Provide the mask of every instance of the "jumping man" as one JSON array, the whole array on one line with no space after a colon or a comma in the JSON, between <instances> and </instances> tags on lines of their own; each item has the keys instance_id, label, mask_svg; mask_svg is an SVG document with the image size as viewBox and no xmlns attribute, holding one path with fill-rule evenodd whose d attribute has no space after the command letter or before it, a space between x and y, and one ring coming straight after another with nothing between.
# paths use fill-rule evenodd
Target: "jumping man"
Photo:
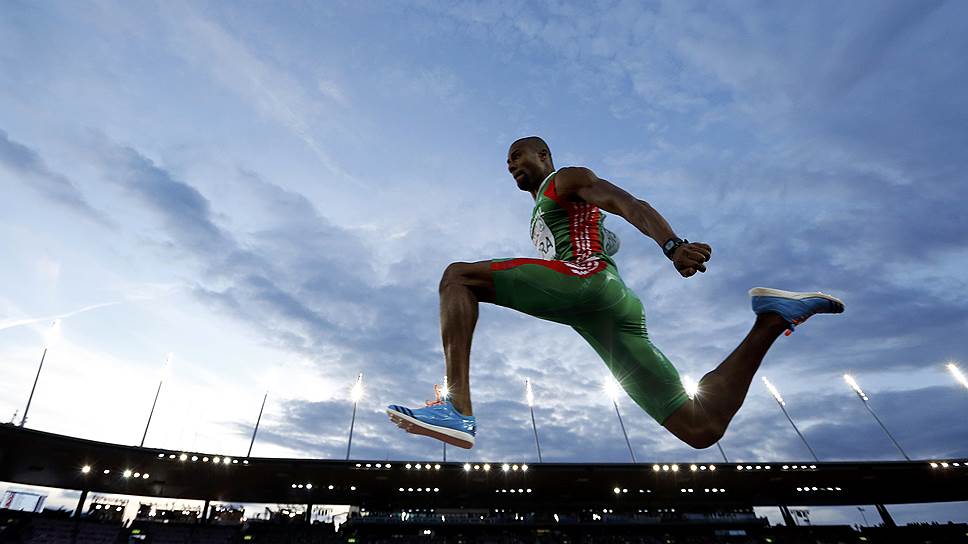
<instances>
[{"instance_id":1,"label":"jumping man","mask_svg":"<svg viewBox=\"0 0 968 544\"><path fill-rule=\"evenodd\" d=\"M725 360L701 379L702 402L688 398L675 367L648 339L642 302L624 283L603 240L612 234L603 228L603 210L622 217L657 243L683 278L705 271L712 252L710 245L680 239L668 223L653 207L581 166L555 170L548 145L538 136L516 140L508 151L507 166L519 189L530 193L535 200L531 221L531 237L541 258L518 258L451 264L445 270L439 286L441 327L449 395L418 410L391 404L386 410L392 421L409 432L429 436L463 448L474 446L476 424L471 405L469 374L471 344L480 301L507 307L539 318L571 326L596 350L621 386L638 405L679 439L695 448L706 448L717 442L744 401L757 368L774 341L816 313L843 313L845 305L835 297L817 292L800 293L764 288L750 289L756 319L750 332Z\"/></svg>"}]
</instances>

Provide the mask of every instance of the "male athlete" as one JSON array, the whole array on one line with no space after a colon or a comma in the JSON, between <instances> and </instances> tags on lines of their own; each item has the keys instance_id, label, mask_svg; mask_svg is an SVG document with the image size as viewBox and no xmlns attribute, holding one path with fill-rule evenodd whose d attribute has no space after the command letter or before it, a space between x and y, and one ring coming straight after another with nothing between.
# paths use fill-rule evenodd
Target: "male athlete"
<instances>
[{"instance_id":1,"label":"male athlete","mask_svg":"<svg viewBox=\"0 0 968 544\"><path fill-rule=\"evenodd\" d=\"M613 260L603 246L603 238L612 234L603 228L603 210L621 216L647 236L655 240L683 278L705 271L712 252L709 245L680 239L665 220L653 207L582 167L554 168L550 148L541 138L532 136L515 141L508 150L507 166L518 187L536 199L531 220L532 239L541 258L500 259L470 263L453 263L445 269L440 285L440 317L449 395L418 410L391 404L387 411L392 421L409 432L429 436L469 450L474 445L476 426L471 404L469 380L469 355L480 302L492 303L574 328L597 352L629 396L662 426L695 449L707 448L717 442L744 401L756 370L773 342L816 313L843 313L845 305L835 297L818 292L798 293L765 288L750 289L756 320L749 334L727 358L698 382L703 399L689 399L671 362L649 341L641 300L623 283Z\"/></svg>"}]
</instances>

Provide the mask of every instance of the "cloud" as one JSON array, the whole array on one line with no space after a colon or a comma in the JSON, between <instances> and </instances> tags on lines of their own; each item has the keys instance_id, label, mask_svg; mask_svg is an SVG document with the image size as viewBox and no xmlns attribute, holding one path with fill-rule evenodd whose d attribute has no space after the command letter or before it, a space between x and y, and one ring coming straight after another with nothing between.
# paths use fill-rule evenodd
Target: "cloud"
<instances>
[{"instance_id":1,"label":"cloud","mask_svg":"<svg viewBox=\"0 0 968 544\"><path fill-rule=\"evenodd\" d=\"M360 184L359 180L349 175L327 151L316 135L316 122L324 111L323 105L313 98L305 87L287 72L256 53L241 39L235 36L216 21L206 17L188 3L178 4L166 4L159 14L170 26L170 38L176 51L188 62L203 67L220 83L252 103L261 114L287 128L309 147L323 166L339 179ZM332 81L323 80L318 82L318 91L343 106L346 102L346 94Z\"/></svg>"},{"instance_id":2,"label":"cloud","mask_svg":"<svg viewBox=\"0 0 968 544\"><path fill-rule=\"evenodd\" d=\"M113 227L114 223L102 212L94 208L70 179L50 169L36 151L9 138L8 133L0 128L0 164L20 180L43 196L58 204L71 210L79 215L104 227Z\"/></svg>"}]
</instances>

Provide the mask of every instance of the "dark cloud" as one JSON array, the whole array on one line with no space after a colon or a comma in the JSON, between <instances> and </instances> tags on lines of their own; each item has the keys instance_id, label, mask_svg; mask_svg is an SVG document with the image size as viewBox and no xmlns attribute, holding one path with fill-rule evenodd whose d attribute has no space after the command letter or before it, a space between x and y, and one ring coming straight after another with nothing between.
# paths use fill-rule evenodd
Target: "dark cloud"
<instances>
[{"instance_id":1,"label":"dark cloud","mask_svg":"<svg viewBox=\"0 0 968 544\"><path fill-rule=\"evenodd\" d=\"M69 178L50 169L36 151L18 142L11 140L6 132L0 129L0 163L21 181L42 195L60 205L70 209L79 215L102 226L113 227L114 223L102 212L94 208Z\"/></svg>"}]
</instances>

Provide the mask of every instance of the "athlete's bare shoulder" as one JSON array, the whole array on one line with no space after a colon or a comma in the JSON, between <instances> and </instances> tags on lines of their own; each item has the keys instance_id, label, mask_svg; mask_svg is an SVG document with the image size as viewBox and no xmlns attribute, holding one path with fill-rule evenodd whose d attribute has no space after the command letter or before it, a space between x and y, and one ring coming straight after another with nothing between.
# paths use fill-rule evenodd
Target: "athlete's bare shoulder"
<instances>
[{"instance_id":1,"label":"athlete's bare shoulder","mask_svg":"<svg viewBox=\"0 0 968 544\"><path fill-rule=\"evenodd\" d=\"M581 166L575 166L571 167L564 167L558 170L555 179L557 193L562 197L577 197L578 193L583 189L591 186L599 180L597 176L591 169Z\"/></svg>"}]
</instances>

